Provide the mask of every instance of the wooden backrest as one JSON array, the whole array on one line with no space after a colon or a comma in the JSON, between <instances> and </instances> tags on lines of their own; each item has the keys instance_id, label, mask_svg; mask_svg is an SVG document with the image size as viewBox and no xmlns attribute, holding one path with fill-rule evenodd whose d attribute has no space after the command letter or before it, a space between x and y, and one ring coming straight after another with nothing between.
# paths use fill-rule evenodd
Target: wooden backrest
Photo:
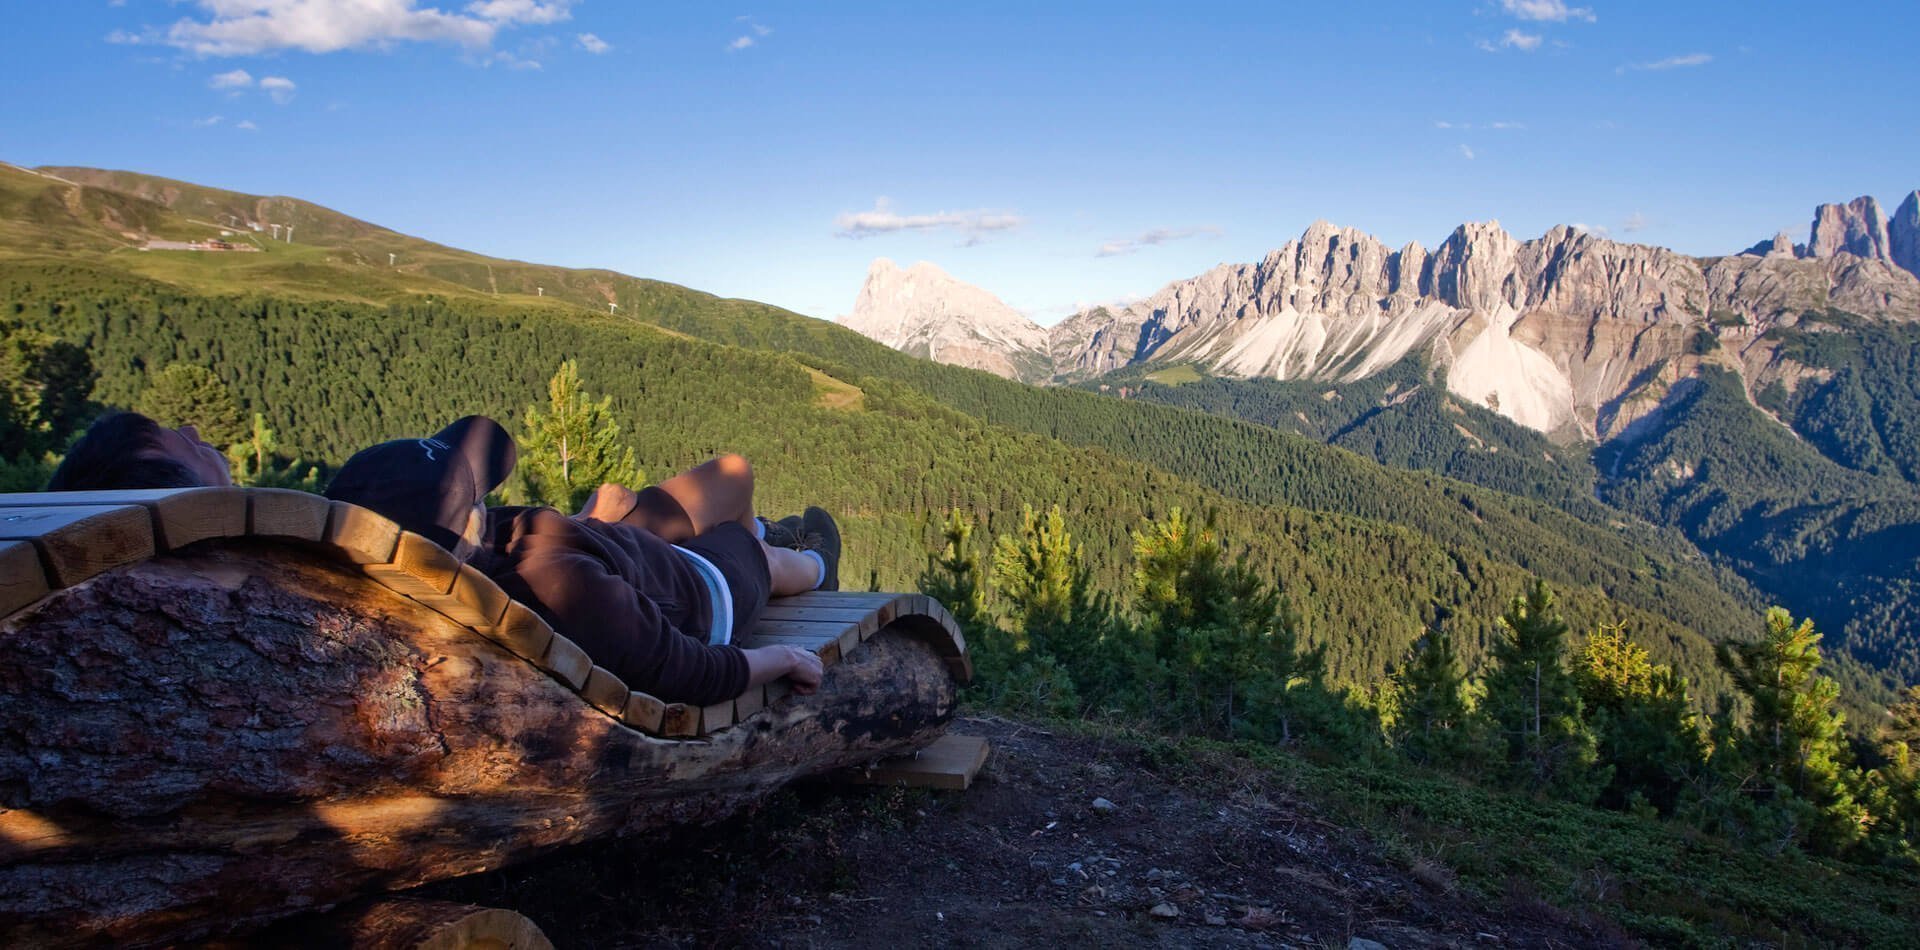
<instances>
[{"instance_id":1,"label":"wooden backrest","mask_svg":"<svg viewBox=\"0 0 1920 950\"><path fill-rule=\"evenodd\" d=\"M299 491L226 487L105 492L53 492L0 494L0 618L23 610L57 590L78 584L103 572L203 541L254 536L302 544L342 561L388 589L428 607L538 667L582 697L584 704L651 736L694 739L736 725L787 697L791 688L783 681L752 688L741 698L703 707L667 702L630 688L525 605L512 600L490 579L429 540L370 510ZM942 606L921 594L814 592L771 601L759 625L739 642L747 647L784 643L805 646L830 667L884 629L894 629L929 644L963 684L971 679L971 663L958 625Z\"/></svg>"}]
</instances>

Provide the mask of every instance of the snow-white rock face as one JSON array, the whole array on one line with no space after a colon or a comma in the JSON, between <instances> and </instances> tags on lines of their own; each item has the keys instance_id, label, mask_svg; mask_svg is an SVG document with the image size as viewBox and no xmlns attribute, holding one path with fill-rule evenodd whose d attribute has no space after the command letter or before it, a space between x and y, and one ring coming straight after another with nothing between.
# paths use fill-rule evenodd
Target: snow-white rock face
<instances>
[{"instance_id":1,"label":"snow-white rock face","mask_svg":"<svg viewBox=\"0 0 1920 950\"><path fill-rule=\"evenodd\" d=\"M1257 263L1221 265L1127 306L1088 309L1043 332L988 295L922 264L904 273L887 261L876 262L848 325L897 347L1030 380L1078 381L1140 362L1194 363L1218 375L1343 383L1363 379L1418 353L1442 370L1453 393L1537 430L1566 439L1608 439L1658 407L1662 396L1709 364L1743 374L1754 391L1778 379L1791 386L1805 368L1784 365L1765 332L1831 306L1871 318L1920 321L1920 284L1904 263L1920 256L1920 192L1887 220L1871 197L1818 209L1807 245L1796 245L1783 233L1736 256L1696 259L1659 247L1616 242L1570 227L1556 227L1537 239L1520 242L1494 222L1464 223L1430 253L1416 242L1394 251L1369 234L1320 221ZM977 351L997 347L1004 356L998 363Z\"/></svg>"},{"instance_id":2,"label":"snow-white rock face","mask_svg":"<svg viewBox=\"0 0 1920 950\"><path fill-rule=\"evenodd\" d=\"M1009 378L1036 381L1049 377L1048 332L986 291L953 278L931 263L920 262L905 270L886 258L874 260L852 311L839 320L843 325L886 345L939 362L981 369Z\"/></svg>"}]
</instances>

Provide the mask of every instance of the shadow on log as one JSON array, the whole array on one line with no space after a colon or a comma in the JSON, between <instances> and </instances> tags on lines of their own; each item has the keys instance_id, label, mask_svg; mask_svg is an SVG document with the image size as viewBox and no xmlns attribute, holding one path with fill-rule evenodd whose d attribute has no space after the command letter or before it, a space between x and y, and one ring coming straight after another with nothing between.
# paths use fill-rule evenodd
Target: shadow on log
<instances>
[{"instance_id":1,"label":"shadow on log","mask_svg":"<svg viewBox=\"0 0 1920 950\"><path fill-rule=\"evenodd\" d=\"M100 573L0 623L0 941L39 944L170 942L247 929L365 895L492 869L570 843L678 823L717 821L790 781L928 744L954 712L957 686L947 663L902 621L881 629L830 668L818 694L788 698L706 738L678 741L647 736L586 704L581 695L469 629L314 551L281 542L216 540Z\"/></svg>"}]
</instances>

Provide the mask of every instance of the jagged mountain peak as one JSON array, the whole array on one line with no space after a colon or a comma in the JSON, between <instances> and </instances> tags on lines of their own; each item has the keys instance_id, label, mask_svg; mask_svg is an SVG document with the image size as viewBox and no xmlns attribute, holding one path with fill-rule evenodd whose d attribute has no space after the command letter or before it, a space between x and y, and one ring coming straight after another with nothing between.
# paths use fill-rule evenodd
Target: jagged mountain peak
<instances>
[{"instance_id":1,"label":"jagged mountain peak","mask_svg":"<svg viewBox=\"0 0 1920 950\"><path fill-rule=\"evenodd\" d=\"M888 258L876 258L871 264L852 311L839 320L845 326L892 347L941 362L987 370L1011 378L1035 381L1047 379L1051 368L1046 331L989 292L953 277L932 262L919 261L904 269Z\"/></svg>"}]
</instances>

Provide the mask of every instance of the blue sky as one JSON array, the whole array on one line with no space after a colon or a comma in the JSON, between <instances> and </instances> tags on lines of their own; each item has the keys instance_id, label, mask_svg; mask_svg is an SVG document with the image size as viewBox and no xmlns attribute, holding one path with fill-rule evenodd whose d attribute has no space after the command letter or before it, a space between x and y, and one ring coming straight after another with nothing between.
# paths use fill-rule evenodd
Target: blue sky
<instances>
[{"instance_id":1,"label":"blue sky","mask_svg":"<svg viewBox=\"0 0 1920 950\"><path fill-rule=\"evenodd\" d=\"M1523 239L1568 222L1698 255L1732 252L1785 228L1802 241L1815 203L1871 194L1890 204L1920 185L1919 4L1643 3L1513 0L1449 3L768 4L745 7L597 0L13 0L0 9L0 161L125 168L250 192L298 196L415 235L485 253L572 266L602 266L831 318L848 310L871 259L930 260L1049 324L1082 304L1135 297L1224 261L1253 261L1320 218L1432 247L1463 220L1497 219Z\"/></svg>"}]
</instances>

